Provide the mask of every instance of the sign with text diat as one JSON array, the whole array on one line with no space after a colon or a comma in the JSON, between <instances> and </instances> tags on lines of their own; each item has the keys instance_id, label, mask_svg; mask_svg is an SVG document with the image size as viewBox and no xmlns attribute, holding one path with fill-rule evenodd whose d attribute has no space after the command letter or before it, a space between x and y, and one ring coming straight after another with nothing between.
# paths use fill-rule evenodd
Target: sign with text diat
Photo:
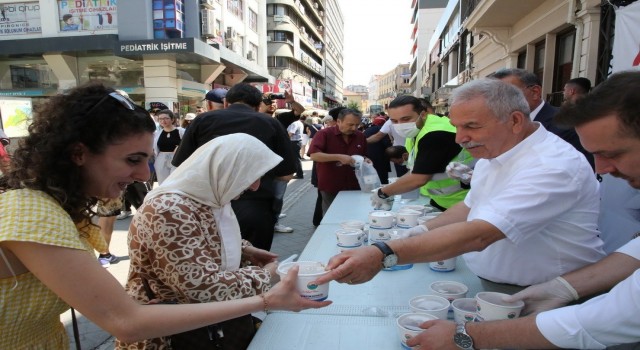
<instances>
[{"instance_id":1,"label":"sign with text diat","mask_svg":"<svg viewBox=\"0 0 640 350\"><path fill-rule=\"evenodd\" d=\"M18 3L0 4L0 36L22 34L41 33L40 6L38 2L16 2Z\"/></svg>"},{"instance_id":2,"label":"sign with text diat","mask_svg":"<svg viewBox=\"0 0 640 350\"><path fill-rule=\"evenodd\" d=\"M117 29L117 0L58 0L58 9L61 31L93 31Z\"/></svg>"}]
</instances>

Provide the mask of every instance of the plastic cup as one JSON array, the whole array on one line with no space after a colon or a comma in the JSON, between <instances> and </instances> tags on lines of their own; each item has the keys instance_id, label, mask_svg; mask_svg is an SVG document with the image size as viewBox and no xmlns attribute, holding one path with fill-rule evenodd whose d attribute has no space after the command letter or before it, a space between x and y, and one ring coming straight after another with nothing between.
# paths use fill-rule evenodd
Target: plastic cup
<instances>
[{"instance_id":1,"label":"plastic cup","mask_svg":"<svg viewBox=\"0 0 640 350\"><path fill-rule=\"evenodd\" d=\"M391 236L392 228L379 228L369 227L369 240L371 243L376 242L384 242L390 240Z\"/></svg>"},{"instance_id":2,"label":"plastic cup","mask_svg":"<svg viewBox=\"0 0 640 350\"><path fill-rule=\"evenodd\" d=\"M354 248L362 246L364 243L364 232L359 229L340 229L335 232L337 240L338 247L349 248Z\"/></svg>"},{"instance_id":3,"label":"plastic cup","mask_svg":"<svg viewBox=\"0 0 640 350\"><path fill-rule=\"evenodd\" d=\"M311 261L299 261L282 264L278 267L277 272L283 279L291 267L298 265L300 267L296 284L297 289L301 296L309 300L320 301L327 299L329 288L329 283L318 285L310 283L329 272L325 270L325 265L319 262Z\"/></svg>"},{"instance_id":4,"label":"plastic cup","mask_svg":"<svg viewBox=\"0 0 640 350\"><path fill-rule=\"evenodd\" d=\"M446 320L448 318L448 314L450 303L447 299L439 296L433 295L423 295L412 298L409 302L410 309L414 312L419 313L426 313L434 316L440 319Z\"/></svg>"},{"instance_id":5,"label":"plastic cup","mask_svg":"<svg viewBox=\"0 0 640 350\"><path fill-rule=\"evenodd\" d=\"M431 294L440 296L445 298L451 302L457 299L461 298L465 298L468 291L468 287L462 283L453 281L438 281L431 283L429 287Z\"/></svg>"},{"instance_id":6,"label":"plastic cup","mask_svg":"<svg viewBox=\"0 0 640 350\"><path fill-rule=\"evenodd\" d=\"M456 266L456 257L448 259L442 261L438 261L429 263L429 266L432 270L440 272L449 272L455 270Z\"/></svg>"},{"instance_id":7,"label":"plastic cup","mask_svg":"<svg viewBox=\"0 0 640 350\"><path fill-rule=\"evenodd\" d=\"M406 313L399 316L396 320L397 331L401 344L404 349L412 349L406 345L406 341L412 337L419 334L424 330L419 327L424 322L437 319L438 318L433 315L422 313Z\"/></svg>"},{"instance_id":8,"label":"plastic cup","mask_svg":"<svg viewBox=\"0 0 640 350\"><path fill-rule=\"evenodd\" d=\"M370 228L377 228L386 229L390 228L394 226L395 217L395 213L389 211L385 211L379 210L381 211L373 211L369 213L369 222Z\"/></svg>"},{"instance_id":9,"label":"plastic cup","mask_svg":"<svg viewBox=\"0 0 640 350\"><path fill-rule=\"evenodd\" d=\"M475 298L462 298L456 299L452 302L452 307L454 315L454 319L456 323L460 324L461 323L474 321L475 317L476 317L477 303Z\"/></svg>"},{"instance_id":10,"label":"plastic cup","mask_svg":"<svg viewBox=\"0 0 640 350\"><path fill-rule=\"evenodd\" d=\"M418 225L418 219L422 214L422 212L408 209L404 209L399 211L396 215L396 223L398 227L405 228L409 228L414 227Z\"/></svg>"},{"instance_id":11,"label":"plastic cup","mask_svg":"<svg viewBox=\"0 0 640 350\"><path fill-rule=\"evenodd\" d=\"M507 296L507 294L494 292L480 292L476 294L477 307L475 312L477 312L476 319L482 321L509 319L517 318L525 304L523 301L521 301L510 303L503 301L503 298Z\"/></svg>"},{"instance_id":12,"label":"plastic cup","mask_svg":"<svg viewBox=\"0 0 640 350\"><path fill-rule=\"evenodd\" d=\"M348 220L340 223L341 227L344 229L355 229L364 230L365 224L363 221L355 220Z\"/></svg>"}]
</instances>

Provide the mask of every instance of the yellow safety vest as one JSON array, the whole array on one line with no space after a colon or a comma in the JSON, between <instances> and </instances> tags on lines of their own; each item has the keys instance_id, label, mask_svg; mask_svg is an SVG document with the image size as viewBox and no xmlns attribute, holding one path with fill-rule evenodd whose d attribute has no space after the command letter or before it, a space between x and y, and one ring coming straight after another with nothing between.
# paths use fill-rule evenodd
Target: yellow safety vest
<instances>
[{"instance_id":1,"label":"yellow safety vest","mask_svg":"<svg viewBox=\"0 0 640 350\"><path fill-rule=\"evenodd\" d=\"M420 193L425 196L429 197L439 205L445 208L449 208L464 199L469 189L463 189L459 181L448 177L446 173L433 174L432 179L425 184L420 189ZM413 163L417 157L418 147L415 147L423 136L433 131L444 131L454 133L456 132L455 128L450 123L449 118L430 114L426 116L425 124L415 138L405 140L405 146L409 154L408 167L413 169ZM461 151L452 161L457 161L466 164L470 164L473 160L470 154L463 148Z\"/></svg>"}]
</instances>

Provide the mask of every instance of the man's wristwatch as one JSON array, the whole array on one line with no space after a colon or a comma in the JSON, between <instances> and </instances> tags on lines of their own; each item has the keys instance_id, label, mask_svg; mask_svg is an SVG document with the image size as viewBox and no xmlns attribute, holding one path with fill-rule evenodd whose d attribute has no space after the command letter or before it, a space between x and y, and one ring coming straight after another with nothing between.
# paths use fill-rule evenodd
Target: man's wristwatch
<instances>
[{"instance_id":1,"label":"man's wristwatch","mask_svg":"<svg viewBox=\"0 0 640 350\"><path fill-rule=\"evenodd\" d=\"M457 324L456 332L454 335L453 340L457 347L464 350L475 350L472 337L467 334L465 326L466 326L466 321L465 323Z\"/></svg>"},{"instance_id":2,"label":"man's wristwatch","mask_svg":"<svg viewBox=\"0 0 640 350\"><path fill-rule=\"evenodd\" d=\"M390 197L389 195L385 194L382 190L382 188L379 188L377 192L378 197L382 199L386 199Z\"/></svg>"},{"instance_id":3,"label":"man's wristwatch","mask_svg":"<svg viewBox=\"0 0 640 350\"><path fill-rule=\"evenodd\" d=\"M398 256L393 252L393 251L386 243L382 242L376 242L372 244L372 245L378 248L383 254L382 264L383 268L390 268L397 265Z\"/></svg>"}]
</instances>

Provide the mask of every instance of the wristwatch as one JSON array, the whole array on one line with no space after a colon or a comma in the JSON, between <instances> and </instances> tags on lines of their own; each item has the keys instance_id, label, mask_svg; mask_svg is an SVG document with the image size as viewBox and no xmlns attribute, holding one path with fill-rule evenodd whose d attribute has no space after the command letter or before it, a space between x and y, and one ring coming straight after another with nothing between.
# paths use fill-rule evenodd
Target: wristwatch
<instances>
[{"instance_id":1,"label":"wristwatch","mask_svg":"<svg viewBox=\"0 0 640 350\"><path fill-rule=\"evenodd\" d=\"M466 322L464 323L457 324L456 332L454 335L453 340L457 347L464 350L476 350L473 346L473 339L467 334L465 326L466 326Z\"/></svg>"},{"instance_id":2,"label":"wristwatch","mask_svg":"<svg viewBox=\"0 0 640 350\"><path fill-rule=\"evenodd\" d=\"M372 245L378 248L383 254L382 264L383 268L390 268L397 265L398 256L393 252L393 251L386 243L382 242L376 242L372 244Z\"/></svg>"},{"instance_id":3,"label":"wristwatch","mask_svg":"<svg viewBox=\"0 0 640 350\"><path fill-rule=\"evenodd\" d=\"M377 193L378 197L382 199L386 199L390 197L390 196L386 194L382 191L382 187L378 189Z\"/></svg>"}]
</instances>

